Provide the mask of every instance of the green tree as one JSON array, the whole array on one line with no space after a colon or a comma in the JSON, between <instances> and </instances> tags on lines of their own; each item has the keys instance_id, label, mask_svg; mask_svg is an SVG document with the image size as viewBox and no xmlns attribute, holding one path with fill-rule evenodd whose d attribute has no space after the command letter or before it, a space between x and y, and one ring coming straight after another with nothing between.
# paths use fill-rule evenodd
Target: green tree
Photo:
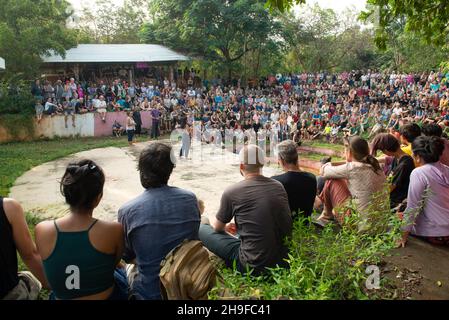
<instances>
[{"instance_id":1,"label":"green tree","mask_svg":"<svg viewBox=\"0 0 449 320\"><path fill-rule=\"evenodd\" d=\"M76 31L67 28L66 24L67 20L72 14L68 2L64 0L0 0L0 55L6 60L7 66L6 72L2 73L3 77L10 80L22 78L29 79L37 75L41 61L41 56L49 54L53 51L61 55L65 55L65 50L76 45Z\"/></svg>"},{"instance_id":2,"label":"green tree","mask_svg":"<svg viewBox=\"0 0 449 320\"><path fill-rule=\"evenodd\" d=\"M255 0L232 0L228 1L214 0L153 0L150 13L152 19L151 23L146 24L141 35L145 42L162 44L186 53L194 57L217 61L227 67L229 79L231 76L232 68L248 53L255 51L266 45L275 46L281 43L281 26L275 15L271 15L265 7L263 1Z\"/></svg>"},{"instance_id":3,"label":"green tree","mask_svg":"<svg viewBox=\"0 0 449 320\"><path fill-rule=\"evenodd\" d=\"M448 50L444 47L440 47L434 44L430 44L420 35L409 31L405 31L405 19L400 19L388 26L388 36L386 39L385 50L382 50L380 61L383 68L391 69L409 72L410 71L419 71L436 69L440 66L441 62L447 60L448 56Z\"/></svg>"},{"instance_id":4,"label":"green tree","mask_svg":"<svg viewBox=\"0 0 449 320\"><path fill-rule=\"evenodd\" d=\"M376 53L376 49L374 45L372 30L365 28L364 30L357 19L359 13L349 10L339 16L336 12L331 9L324 9L316 5L312 7L306 7L302 10L300 15L296 17L291 14L285 16L284 25L287 30L290 48L286 58L286 62L290 69L296 71L318 71L322 70L337 71L368 68L375 67Z\"/></svg>"},{"instance_id":5,"label":"green tree","mask_svg":"<svg viewBox=\"0 0 449 320\"><path fill-rule=\"evenodd\" d=\"M449 14L449 2L446 0L385 0L368 0L367 10L361 14L361 19L373 19L377 23L376 34L377 45L385 50L389 37L389 33L390 27L399 21L403 20L405 22L404 26L405 30L413 32L428 42L441 46L447 43Z\"/></svg>"},{"instance_id":6,"label":"green tree","mask_svg":"<svg viewBox=\"0 0 449 320\"><path fill-rule=\"evenodd\" d=\"M297 5L306 3L306 0L267 0L266 2L266 6L270 8L273 11L277 9L278 10L282 12L286 12L290 10L295 4Z\"/></svg>"},{"instance_id":7,"label":"green tree","mask_svg":"<svg viewBox=\"0 0 449 320\"><path fill-rule=\"evenodd\" d=\"M92 43L140 43L139 32L146 20L147 1L143 0L125 0L122 6L116 6L113 2L106 0L95 0L94 11L91 6L83 8L78 27L80 31L82 41Z\"/></svg>"}]
</instances>

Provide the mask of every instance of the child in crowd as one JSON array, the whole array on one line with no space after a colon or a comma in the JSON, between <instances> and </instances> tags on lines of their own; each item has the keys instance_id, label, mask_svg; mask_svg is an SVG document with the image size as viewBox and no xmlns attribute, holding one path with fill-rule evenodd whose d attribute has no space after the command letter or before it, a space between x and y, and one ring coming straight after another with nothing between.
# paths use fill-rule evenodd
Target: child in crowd
<instances>
[{"instance_id":1,"label":"child in crowd","mask_svg":"<svg viewBox=\"0 0 449 320\"><path fill-rule=\"evenodd\" d=\"M113 135L117 137L121 137L124 131L123 126L116 120L114 120L114 123L112 127L113 133Z\"/></svg>"}]
</instances>

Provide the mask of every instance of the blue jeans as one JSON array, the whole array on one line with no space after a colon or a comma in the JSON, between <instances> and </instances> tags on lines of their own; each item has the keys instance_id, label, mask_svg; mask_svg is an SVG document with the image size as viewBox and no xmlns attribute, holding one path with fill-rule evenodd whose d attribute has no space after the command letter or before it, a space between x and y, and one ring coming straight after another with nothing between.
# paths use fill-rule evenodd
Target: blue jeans
<instances>
[{"instance_id":1,"label":"blue jeans","mask_svg":"<svg viewBox=\"0 0 449 320\"><path fill-rule=\"evenodd\" d=\"M159 122L154 122L152 123L151 134L151 138L158 138L159 136Z\"/></svg>"},{"instance_id":2,"label":"blue jeans","mask_svg":"<svg viewBox=\"0 0 449 320\"><path fill-rule=\"evenodd\" d=\"M199 230L199 237L202 242L206 248L224 260L227 267L232 268L235 262L237 269L241 272L245 271L239 260L239 252L241 241L225 232L216 232L210 225L206 224L201 224Z\"/></svg>"},{"instance_id":3,"label":"blue jeans","mask_svg":"<svg viewBox=\"0 0 449 320\"><path fill-rule=\"evenodd\" d=\"M128 142L132 142L133 140L134 135L135 131L136 130L127 130L128 140Z\"/></svg>"}]
</instances>

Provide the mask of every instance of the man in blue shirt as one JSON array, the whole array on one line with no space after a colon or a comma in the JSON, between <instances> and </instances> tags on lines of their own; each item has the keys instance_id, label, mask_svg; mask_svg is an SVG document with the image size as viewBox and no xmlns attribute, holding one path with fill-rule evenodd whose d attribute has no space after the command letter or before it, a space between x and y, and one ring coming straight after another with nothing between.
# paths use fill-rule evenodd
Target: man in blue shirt
<instances>
[{"instance_id":1,"label":"man in blue shirt","mask_svg":"<svg viewBox=\"0 0 449 320\"><path fill-rule=\"evenodd\" d=\"M118 213L118 221L123 225L125 237L125 245L123 259L128 263L136 265L137 273L133 279L129 279L131 292L137 300L148 299L157 300L161 299L159 274L161 262L169 252L180 244L186 239L191 240L198 240L198 233L200 222L200 215L197 198L192 192L167 185L170 176L175 166L171 159L175 159L171 146L161 143L152 143L141 152L138 165L141 183L145 190L141 195L122 206Z\"/></svg>"}]
</instances>

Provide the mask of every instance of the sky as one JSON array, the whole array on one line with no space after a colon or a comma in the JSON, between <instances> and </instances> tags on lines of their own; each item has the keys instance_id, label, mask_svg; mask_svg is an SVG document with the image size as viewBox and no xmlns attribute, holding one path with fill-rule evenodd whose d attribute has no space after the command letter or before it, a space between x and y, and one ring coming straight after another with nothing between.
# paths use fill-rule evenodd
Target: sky
<instances>
[{"instance_id":1,"label":"sky","mask_svg":"<svg viewBox=\"0 0 449 320\"><path fill-rule=\"evenodd\" d=\"M343 11L349 6L355 6L356 9L360 10L364 9L367 0L307 0L307 4L312 5L317 2L321 7L326 8L331 8L337 11ZM80 7L81 4L85 4L90 7L94 1L90 0L68 0L75 8ZM123 0L110 0L110 2L115 3L119 5L123 4Z\"/></svg>"}]
</instances>

